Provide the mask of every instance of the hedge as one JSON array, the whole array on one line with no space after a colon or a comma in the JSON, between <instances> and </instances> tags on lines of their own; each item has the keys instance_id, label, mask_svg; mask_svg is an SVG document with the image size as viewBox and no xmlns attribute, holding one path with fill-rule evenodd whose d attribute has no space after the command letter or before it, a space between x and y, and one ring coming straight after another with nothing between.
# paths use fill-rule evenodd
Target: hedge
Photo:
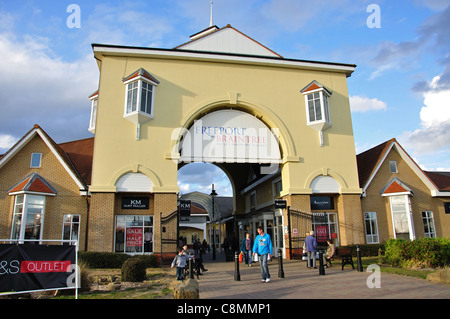
<instances>
[{"instance_id":1,"label":"hedge","mask_svg":"<svg viewBox=\"0 0 450 319\"><path fill-rule=\"evenodd\" d=\"M421 238L413 241L409 241L400 239L389 239L385 244L385 261L393 265L407 268L410 267L435 268L449 266L450 264L450 238Z\"/></svg>"},{"instance_id":2,"label":"hedge","mask_svg":"<svg viewBox=\"0 0 450 319\"><path fill-rule=\"evenodd\" d=\"M89 268L122 268L124 262L128 259L132 257L141 259L144 261L146 268L152 268L157 267L157 259L155 255L137 255L133 256L121 253L101 252L78 252L78 257L79 261L83 261L87 264Z\"/></svg>"}]
</instances>

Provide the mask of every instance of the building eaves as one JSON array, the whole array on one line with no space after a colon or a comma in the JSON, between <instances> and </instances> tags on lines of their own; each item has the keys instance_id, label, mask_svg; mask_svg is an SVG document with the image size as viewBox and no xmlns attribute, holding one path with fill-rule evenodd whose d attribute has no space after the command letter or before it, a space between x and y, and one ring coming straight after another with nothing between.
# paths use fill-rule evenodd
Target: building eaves
<instances>
[{"instance_id":1,"label":"building eaves","mask_svg":"<svg viewBox=\"0 0 450 319\"><path fill-rule=\"evenodd\" d=\"M165 59L181 59L202 60L243 64L254 64L278 67L295 68L326 70L333 72L345 73L347 77L351 76L357 66L354 64L306 60L256 55L204 51L184 50L157 48L139 47L93 43L92 47L96 58L100 63L103 55L118 56L146 56Z\"/></svg>"}]
</instances>

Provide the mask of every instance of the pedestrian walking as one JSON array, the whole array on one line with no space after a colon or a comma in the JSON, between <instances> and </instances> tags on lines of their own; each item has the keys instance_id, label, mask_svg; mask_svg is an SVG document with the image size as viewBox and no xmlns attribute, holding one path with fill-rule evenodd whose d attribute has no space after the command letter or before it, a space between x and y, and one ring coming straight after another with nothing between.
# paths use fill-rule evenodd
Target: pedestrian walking
<instances>
[{"instance_id":1,"label":"pedestrian walking","mask_svg":"<svg viewBox=\"0 0 450 319\"><path fill-rule=\"evenodd\" d=\"M262 277L262 282L270 282L270 275L267 262L271 257L273 250L271 239L270 235L265 233L262 226L258 226L257 230L259 235L255 239L253 247L253 255L258 254Z\"/></svg>"},{"instance_id":2,"label":"pedestrian walking","mask_svg":"<svg viewBox=\"0 0 450 319\"><path fill-rule=\"evenodd\" d=\"M184 269L186 265L186 262L188 255L185 254L183 249L179 247L178 251L178 255L176 255L171 265L171 269L172 268L176 267L176 276L177 280L184 280Z\"/></svg>"},{"instance_id":3,"label":"pedestrian walking","mask_svg":"<svg viewBox=\"0 0 450 319\"><path fill-rule=\"evenodd\" d=\"M314 236L314 231L310 231L310 235L305 239L305 243L307 255L308 268L314 267L314 269L317 269L316 265L316 261L317 243L316 239ZM312 260L312 267L311 264L311 258Z\"/></svg>"},{"instance_id":4,"label":"pedestrian walking","mask_svg":"<svg viewBox=\"0 0 450 319\"><path fill-rule=\"evenodd\" d=\"M251 238L249 233L245 233L246 237L243 240L241 244L240 250L244 257L245 263L245 264L247 267L251 267L252 263L252 254L253 242Z\"/></svg>"}]
</instances>

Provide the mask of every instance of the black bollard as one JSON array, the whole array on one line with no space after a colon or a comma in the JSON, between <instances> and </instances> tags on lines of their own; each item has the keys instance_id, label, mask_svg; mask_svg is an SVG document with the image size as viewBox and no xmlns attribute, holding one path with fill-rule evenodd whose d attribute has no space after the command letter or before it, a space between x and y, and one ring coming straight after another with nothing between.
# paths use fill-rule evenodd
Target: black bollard
<instances>
[{"instance_id":1,"label":"black bollard","mask_svg":"<svg viewBox=\"0 0 450 319\"><path fill-rule=\"evenodd\" d=\"M189 277L190 279L194 279L193 269L192 260L194 259L190 258L188 260L189 273Z\"/></svg>"},{"instance_id":2,"label":"black bollard","mask_svg":"<svg viewBox=\"0 0 450 319\"><path fill-rule=\"evenodd\" d=\"M213 260L216 260L216 250L215 243L213 243L212 250Z\"/></svg>"},{"instance_id":3,"label":"black bollard","mask_svg":"<svg viewBox=\"0 0 450 319\"><path fill-rule=\"evenodd\" d=\"M361 257L360 245L358 244L356 245L357 253L357 271L362 272L363 272L363 269Z\"/></svg>"},{"instance_id":4,"label":"black bollard","mask_svg":"<svg viewBox=\"0 0 450 319\"><path fill-rule=\"evenodd\" d=\"M323 251L321 248L319 251L319 275L325 275L325 270L323 258Z\"/></svg>"},{"instance_id":5,"label":"black bollard","mask_svg":"<svg viewBox=\"0 0 450 319\"><path fill-rule=\"evenodd\" d=\"M282 250L280 249L278 249L278 267L279 265L278 273L278 277L280 278L284 278L283 262L282 259Z\"/></svg>"},{"instance_id":6,"label":"black bollard","mask_svg":"<svg viewBox=\"0 0 450 319\"><path fill-rule=\"evenodd\" d=\"M234 281L240 281L239 264L239 253L237 250L235 253L235 268Z\"/></svg>"}]
</instances>

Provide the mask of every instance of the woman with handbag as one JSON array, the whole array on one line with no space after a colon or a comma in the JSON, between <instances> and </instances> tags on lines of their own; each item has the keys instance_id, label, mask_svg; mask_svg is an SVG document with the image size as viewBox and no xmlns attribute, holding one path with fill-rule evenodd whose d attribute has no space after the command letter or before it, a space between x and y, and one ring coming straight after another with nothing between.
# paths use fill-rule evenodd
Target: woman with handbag
<instances>
[{"instance_id":1,"label":"woman with handbag","mask_svg":"<svg viewBox=\"0 0 450 319\"><path fill-rule=\"evenodd\" d=\"M246 233L244 238L241 244L240 250L243 255L245 261L246 267L251 267L252 263L252 252L253 242L251 238L249 233Z\"/></svg>"}]
</instances>

